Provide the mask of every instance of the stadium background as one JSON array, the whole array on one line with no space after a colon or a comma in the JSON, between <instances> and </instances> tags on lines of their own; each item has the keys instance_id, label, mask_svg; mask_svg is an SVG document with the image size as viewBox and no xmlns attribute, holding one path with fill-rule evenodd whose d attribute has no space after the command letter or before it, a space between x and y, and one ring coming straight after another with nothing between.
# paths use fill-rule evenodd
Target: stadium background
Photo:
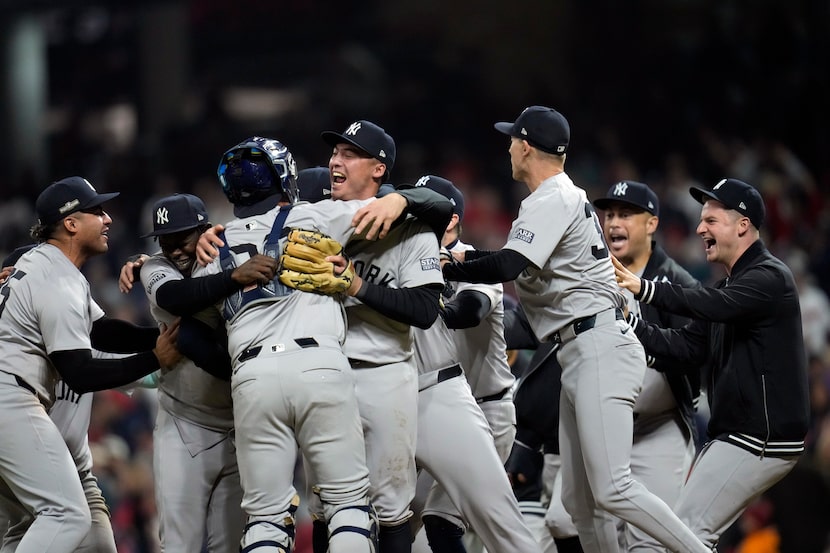
<instances>
[{"instance_id":1,"label":"stadium background","mask_svg":"<svg viewBox=\"0 0 830 553\"><path fill-rule=\"evenodd\" d=\"M85 175L99 190L123 193L107 207L113 218L110 253L85 267L96 297L111 315L148 323L141 291L121 296L113 279L126 256L155 246L138 238L150 225L149 205L159 196L175 192L196 192L208 202L215 223L232 217L213 175L220 153L243 138L256 133L281 139L291 148L302 167L327 163L328 149L319 138L320 130L341 130L354 119L365 118L382 124L399 144L393 182L412 182L425 172L447 176L464 189L468 199L464 229L466 240L484 248L499 247L526 189L511 181L506 139L491 128L495 120L511 120L528 104L546 104L561 110L571 122L572 137L566 170L594 198L623 177L650 183L663 201L659 242L698 277L707 282L720 276L707 265L694 230L700 207L686 193L690 184L712 185L725 175L746 180L762 190L770 217L763 234L771 248L799 274L810 364L813 418L808 454L791 475L728 534L721 550L731 550L755 524L776 523L783 552L826 552L830 503L830 352L828 348L830 273L830 31L830 2L815 0L718 0L530 0L520 3L469 0L404 2L304 0L240 3L215 0L90 2L84 1L2 0L0 89L0 255L27 241L36 195L48 183L68 175ZM90 437L96 452L96 466L111 505L120 547L129 553L155 550L150 460L153 394L128 397L109 391L98 395Z\"/></svg>"}]
</instances>

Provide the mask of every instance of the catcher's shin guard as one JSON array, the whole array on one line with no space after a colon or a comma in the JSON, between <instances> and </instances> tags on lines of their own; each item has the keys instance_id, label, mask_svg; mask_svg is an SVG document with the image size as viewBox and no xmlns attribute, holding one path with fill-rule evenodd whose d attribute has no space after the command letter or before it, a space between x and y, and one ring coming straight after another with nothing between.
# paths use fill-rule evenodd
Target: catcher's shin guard
<instances>
[{"instance_id":1,"label":"catcher's shin guard","mask_svg":"<svg viewBox=\"0 0 830 553\"><path fill-rule=\"evenodd\" d=\"M249 517L249 521L244 530L240 546L240 553L288 553L293 552L295 536L295 521L294 516L299 504L299 496L295 496L287 511L273 516L255 516Z\"/></svg>"},{"instance_id":2,"label":"catcher's shin guard","mask_svg":"<svg viewBox=\"0 0 830 553\"><path fill-rule=\"evenodd\" d=\"M367 499L361 504L339 505L325 505L327 516L329 535L329 553L373 553L377 552L378 536L378 523L375 511Z\"/></svg>"}]
</instances>

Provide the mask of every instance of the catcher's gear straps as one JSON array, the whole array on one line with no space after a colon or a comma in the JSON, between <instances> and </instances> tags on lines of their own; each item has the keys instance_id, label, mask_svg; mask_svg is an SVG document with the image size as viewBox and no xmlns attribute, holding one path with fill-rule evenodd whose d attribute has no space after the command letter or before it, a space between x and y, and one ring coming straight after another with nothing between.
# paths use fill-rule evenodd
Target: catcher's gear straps
<instances>
[{"instance_id":1,"label":"catcher's gear straps","mask_svg":"<svg viewBox=\"0 0 830 553\"><path fill-rule=\"evenodd\" d=\"M231 321L244 305L257 300L268 299L286 295L294 291L280 283L275 277L267 286L259 286L247 291L240 290L225 301L223 314L226 320ZM265 240L262 253L278 260L280 255L279 240L288 234L290 229L283 227L293 204L281 206L270 231ZM225 245L219 247L219 257L222 270L233 269L236 265L223 230L219 235ZM254 244L242 244L233 248L239 251L246 251L252 256L258 252Z\"/></svg>"}]
</instances>

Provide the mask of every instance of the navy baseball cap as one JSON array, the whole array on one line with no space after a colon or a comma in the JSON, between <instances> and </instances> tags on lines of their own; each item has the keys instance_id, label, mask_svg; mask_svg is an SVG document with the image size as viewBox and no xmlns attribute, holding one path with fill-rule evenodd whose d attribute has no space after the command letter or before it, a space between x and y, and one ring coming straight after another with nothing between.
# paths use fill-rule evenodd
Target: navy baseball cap
<instances>
[{"instance_id":1,"label":"navy baseball cap","mask_svg":"<svg viewBox=\"0 0 830 553\"><path fill-rule=\"evenodd\" d=\"M394 165L396 156L396 147L393 139L383 128L367 120L359 120L350 124L342 134L331 131L325 131L320 135L326 143L333 147L340 143L348 143L353 145L385 164L387 169L386 176L390 173Z\"/></svg>"},{"instance_id":2,"label":"navy baseball cap","mask_svg":"<svg viewBox=\"0 0 830 553\"><path fill-rule=\"evenodd\" d=\"M419 187L424 186L444 196L449 199L453 206L453 213L458 215L459 219L463 219L464 209L464 197L461 191L450 181L442 177L431 175L426 175L419 178L414 186Z\"/></svg>"},{"instance_id":3,"label":"navy baseball cap","mask_svg":"<svg viewBox=\"0 0 830 553\"><path fill-rule=\"evenodd\" d=\"M62 179L53 183L41 192L36 201L36 211L40 225L47 225L52 224L75 212L89 209L100 205L118 196L120 193L113 193L99 194L88 180L78 176L73 176Z\"/></svg>"},{"instance_id":4,"label":"navy baseball cap","mask_svg":"<svg viewBox=\"0 0 830 553\"><path fill-rule=\"evenodd\" d=\"M703 205L709 198L719 202L728 208L737 211L742 215L748 217L754 226L759 230L765 219L765 205L760 193L752 186L742 181L736 179L726 178L717 183L711 191L698 187L691 187L689 191L693 198Z\"/></svg>"},{"instance_id":5,"label":"navy baseball cap","mask_svg":"<svg viewBox=\"0 0 830 553\"><path fill-rule=\"evenodd\" d=\"M525 140L535 147L545 152L560 155L567 153L570 137L570 130L569 123L563 115L554 109L543 106L531 106L524 109L515 122L498 122L494 124L495 129L507 135Z\"/></svg>"},{"instance_id":6,"label":"navy baseball cap","mask_svg":"<svg viewBox=\"0 0 830 553\"><path fill-rule=\"evenodd\" d=\"M300 170L297 177L297 184L299 192L299 200L313 203L325 199L331 199L331 178L329 169L326 167L313 167Z\"/></svg>"},{"instance_id":7,"label":"navy baseball cap","mask_svg":"<svg viewBox=\"0 0 830 553\"><path fill-rule=\"evenodd\" d=\"M612 202L620 202L631 205L648 212L655 216L659 216L659 201L657 196L649 186L643 183L632 181L620 181L609 188L605 197L596 199L593 204L597 209L605 210L609 208Z\"/></svg>"},{"instance_id":8,"label":"navy baseball cap","mask_svg":"<svg viewBox=\"0 0 830 553\"><path fill-rule=\"evenodd\" d=\"M202 200L196 196L189 194L176 194L164 197L156 201L153 207L153 231L142 236L142 238L171 234L178 232L195 228L208 223L208 215L207 210Z\"/></svg>"}]
</instances>

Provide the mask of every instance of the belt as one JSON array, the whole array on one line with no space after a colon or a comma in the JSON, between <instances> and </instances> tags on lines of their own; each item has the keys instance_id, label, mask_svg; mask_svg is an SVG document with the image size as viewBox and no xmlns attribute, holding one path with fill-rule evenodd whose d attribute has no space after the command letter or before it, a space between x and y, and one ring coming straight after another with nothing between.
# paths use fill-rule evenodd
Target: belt
<instances>
[{"instance_id":1,"label":"belt","mask_svg":"<svg viewBox=\"0 0 830 553\"><path fill-rule=\"evenodd\" d=\"M28 383L18 375L14 375L14 377L18 385L29 391L34 394L37 395L35 388Z\"/></svg>"},{"instance_id":2,"label":"belt","mask_svg":"<svg viewBox=\"0 0 830 553\"><path fill-rule=\"evenodd\" d=\"M507 387L499 392L479 398L475 398L477 403L482 403L492 401L497 401L503 399L506 394L510 391L511 387Z\"/></svg>"},{"instance_id":3,"label":"belt","mask_svg":"<svg viewBox=\"0 0 830 553\"><path fill-rule=\"evenodd\" d=\"M240 363L257 357L262 351L263 347L262 345L257 345L244 350L238 357L236 361ZM319 343L313 337L293 338L294 343L301 348L306 349L304 348L318 347ZM276 344L271 346L271 351L274 353L278 353L286 351L286 344ZM289 350L297 348L288 347Z\"/></svg>"},{"instance_id":4,"label":"belt","mask_svg":"<svg viewBox=\"0 0 830 553\"><path fill-rule=\"evenodd\" d=\"M460 365L457 364L450 367L445 368L438 371L437 380L436 384L461 375L464 374Z\"/></svg>"},{"instance_id":5,"label":"belt","mask_svg":"<svg viewBox=\"0 0 830 553\"><path fill-rule=\"evenodd\" d=\"M570 340L582 333L594 328L597 322L597 317L604 315L605 311L596 314L575 320L573 323L561 330L553 333L550 337L551 342L560 344ZM624 316L621 308L614 308L614 315L616 320L623 320Z\"/></svg>"},{"instance_id":6,"label":"belt","mask_svg":"<svg viewBox=\"0 0 830 553\"><path fill-rule=\"evenodd\" d=\"M238 362L243 362L254 358L258 356L262 349L262 346L255 346L245 350L240 354L238 358Z\"/></svg>"}]
</instances>

